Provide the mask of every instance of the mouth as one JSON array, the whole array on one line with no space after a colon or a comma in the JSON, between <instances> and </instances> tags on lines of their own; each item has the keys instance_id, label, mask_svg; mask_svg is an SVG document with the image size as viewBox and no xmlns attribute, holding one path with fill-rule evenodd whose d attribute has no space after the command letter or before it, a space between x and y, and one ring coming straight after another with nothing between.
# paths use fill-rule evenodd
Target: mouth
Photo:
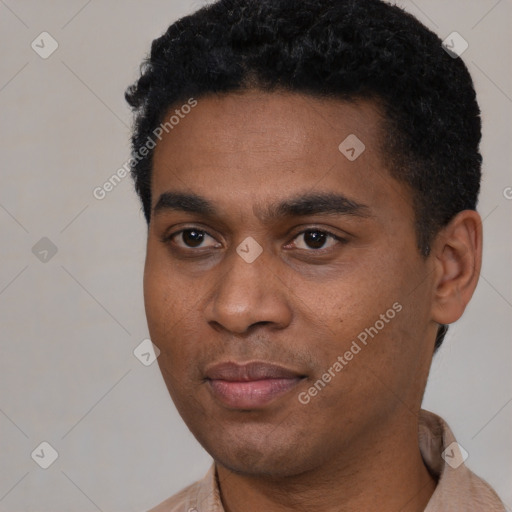
<instances>
[{"instance_id":1,"label":"mouth","mask_svg":"<svg viewBox=\"0 0 512 512\"><path fill-rule=\"evenodd\" d=\"M226 362L210 367L206 372L206 381L213 396L225 406L232 409L242 409L246 410L262 408L278 398L289 392L299 384L306 376L297 372L275 364L263 362L253 362L242 364L231 362Z\"/></svg>"}]
</instances>

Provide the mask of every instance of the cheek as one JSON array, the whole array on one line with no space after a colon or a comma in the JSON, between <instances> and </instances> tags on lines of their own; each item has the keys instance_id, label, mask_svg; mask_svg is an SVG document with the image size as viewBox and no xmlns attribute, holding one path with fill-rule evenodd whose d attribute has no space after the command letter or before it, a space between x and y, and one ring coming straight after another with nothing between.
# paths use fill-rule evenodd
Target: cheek
<instances>
[{"instance_id":1,"label":"cheek","mask_svg":"<svg viewBox=\"0 0 512 512\"><path fill-rule=\"evenodd\" d=\"M190 318L193 313L187 297L175 276L162 259L155 256L148 247L143 283L144 289L144 301L148 327L152 341L160 350L158 361L166 379L180 371L184 361L189 357L188 352L191 348L191 344L179 343L184 339L196 339L197 336L184 337L183 332L187 327L191 325Z\"/></svg>"},{"instance_id":2,"label":"cheek","mask_svg":"<svg viewBox=\"0 0 512 512\"><path fill-rule=\"evenodd\" d=\"M318 285L314 292L309 288L296 284L294 292L299 298L298 306L305 316L304 321L312 335L321 334L315 347L315 353L321 366L326 366L321 371L326 371L336 363L338 357L347 354L348 364L343 371L345 378L335 380L340 383L346 378L352 385L360 386L360 372L369 371L381 376L388 381L393 379L405 359L415 359L415 347L410 345L413 333L422 328L415 320L421 307L410 294L410 269L406 269L399 259L381 254L370 261L363 262L350 272L333 272L329 280ZM424 319L419 315L420 323Z\"/></svg>"},{"instance_id":3,"label":"cheek","mask_svg":"<svg viewBox=\"0 0 512 512\"><path fill-rule=\"evenodd\" d=\"M149 329L153 337L161 338L163 333L169 328L172 318L176 318L178 313L176 309L179 305L177 301L172 301L172 295L173 283L160 271L158 266L147 262L144 274L144 301L147 320Z\"/></svg>"},{"instance_id":4,"label":"cheek","mask_svg":"<svg viewBox=\"0 0 512 512\"><path fill-rule=\"evenodd\" d=\"M343 348L343 343L356 336L362 330L375 322L397 299L396 288L393 283L387 281L375 264L360 263L349 270L345 268L333 268L328 278L312 287L307 283L295 282L292 295L297 297L296 306L306 317L307 325L314 329L320 329L339 348Z\"/></svg>"},{"instance_id":5,"label":"cheek","mask_svg":"<svg viewBox=\"0 0 512 512\"><path fill-rule=\"evenodd\" d=\"M158 330L165 329L169 330L173 323L177 323L190 308L188 305L187 288L179 279L179 273L170 265L168 256L156 239L152 236L148 242L143 281L145 306L149 327Z\"/></svg>"}]
</instances>

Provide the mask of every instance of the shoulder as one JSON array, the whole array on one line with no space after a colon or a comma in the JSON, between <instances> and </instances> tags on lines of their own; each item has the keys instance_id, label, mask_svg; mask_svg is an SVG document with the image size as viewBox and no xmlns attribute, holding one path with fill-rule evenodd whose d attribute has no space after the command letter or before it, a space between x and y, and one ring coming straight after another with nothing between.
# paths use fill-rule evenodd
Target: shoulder
<instances>
[{"instance_id":1,"label":"shoulder","mask_svg":"<svg viewBox=\"0 0 512 512\"><path fill-rule=\"evenodd\" d=\"M168 498L147 512L186 512L192 507L190 504L197 494L200 483L200 481L198 481L186 487L174 495Z\"/></svg>"},{"instance_id":2,"label":"shoulder","mask_svg":"<svg viewBox=\"0 0 512 512\"><path fill-rule=\"evenodd\" d=\"M217 511L222 512L222 507L217 484L215 463L213 463L210 467L204 478L191 484L146 512L197 512L200 510Z\"/></svg>"},{"instance_id":3,"label":"shoulder","mask_svg":"<svg viewBox=\"0 0 512 512\"><path fill-rule=\"evenodd\" d=\"M506 508L496 493L487 482L471 471L464 463L467 453L463 447L458 444L453 433L447 423L441 417L421 409L419 421L419 434L420 450L424 461L429 470L438 480L437 487L433 494L425 512L435 512L441 510L451 510L455 512L471 510L484 510L488 512L505 512Z\"/></svg>"}]
</instances>

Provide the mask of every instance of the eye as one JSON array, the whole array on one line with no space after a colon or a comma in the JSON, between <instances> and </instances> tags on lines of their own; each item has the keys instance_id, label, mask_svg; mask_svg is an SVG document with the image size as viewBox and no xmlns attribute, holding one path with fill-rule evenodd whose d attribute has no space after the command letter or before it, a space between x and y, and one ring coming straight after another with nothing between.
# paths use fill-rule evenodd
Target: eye
<instances>
[{"instance_id":1,"label":"eye","mask_svg":"<svg viewBox=\"0 0 512 512\"><path fill-rule=\"evenodd\" d=\"M323 249L328 249L336 245L336 243L343 243L345 240L329 232L317 229L308 229L298 234L293 240L299 240L299 243L295 243L296 248L303 249L312 249L316 250ZM303 241L300 241L301 237Z\"/></svg>"},{"instance_id":2,"label":"eye","mask_svg":"<svg viewBox=\"0 0 512 512\"><path fill-rule=\"evenodd\" d=\"M288 249L292 244L296 249L305 250L311 252L328 250L333 247L338 243L344 243L346 240L327 231L319 229L311 228L298 233L287 247ZM181 249L199 249L214 248L222 246L213 237L203 230L195 228L186 228L171 234L161 239L166 244L171 243Z\"/></svg>"},{"instance_id":3,"label":"eye","mask_svg":"<svg viewBox=\"0 0 512 512\"><path fill-rule=\"evenodd\" d=\"M166 241L171 241L180 247L186 249L190 249L210 247L214 247L219 245L214 238L207 234L205 231L193 228L185 229L172 234L166 237ZM210 238L215 243L208 245L201 245Z\"/></svg>"}]
</instances>

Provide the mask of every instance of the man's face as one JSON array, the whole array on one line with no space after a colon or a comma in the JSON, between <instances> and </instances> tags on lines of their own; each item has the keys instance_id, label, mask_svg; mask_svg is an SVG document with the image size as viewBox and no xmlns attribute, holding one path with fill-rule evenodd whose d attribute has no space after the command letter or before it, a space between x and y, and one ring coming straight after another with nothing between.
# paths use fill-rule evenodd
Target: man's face
<instances>
[{"instance_id":1,"label":"man's face","mask_svg":"<svg viewBox=\"0 0 512 512\"><path fill-rule=\"evenodd\" d=\"M370 103L355 104L294 94L250 92L203 98L156 146L151 187L153 209L149 230L144 285L146 310L151 340L160 348L159 365L174 403L193 434L216 460L232 470L249 474L292 475L316 468L343 455L361 457L379 437L405 418L409 422L421 403L437 327L431 318L433 294L432 261L422 259L417 248L411 194L384 169L379 148L379 116ZM201 203L184 196L199 196Z\"/></svg>"}]
</instances>

